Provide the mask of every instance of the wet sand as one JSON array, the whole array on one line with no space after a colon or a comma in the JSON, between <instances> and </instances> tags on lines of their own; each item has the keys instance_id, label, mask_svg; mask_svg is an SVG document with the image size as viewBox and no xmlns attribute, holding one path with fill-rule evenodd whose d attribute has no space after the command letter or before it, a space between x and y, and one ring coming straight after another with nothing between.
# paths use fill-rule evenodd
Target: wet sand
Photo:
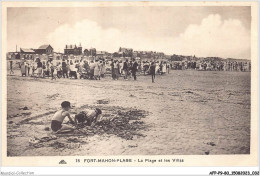
<instances>
[{"instance_id":1,"label":"wet sand","mask_svg":"<svg viewBox=\"0 0 260 176\"><path fill-rule=\"evenodd\" d=\"M111 80L109 75L100 81L88 80L60 79L56 80L44 79L35 79L28 77L21 77L18 70L16 76L7 76L8 104L7 114L8 130L8 156L53 156L64 155L68 156L87 155L196 155L237 154L250 154L250 72L218 72L210 71L172 70L171 73L162 76L156 75L155 83L151 82L151 76L138 76L136 81L131 80L125 81L122 77L117 81ZM146 117L140 119L147 127L138 131L139 135L134 135L132 140L127 140L113 134L78 135L70 136L58 136L47 144L58 142L66 145L60 148L49 145L43 145L38 148L29 145L29 139L35 136L39 138L47 136L52 136L51 132L43 130L50 125L52 116L60 107L60 103L66 100L70 101L73 106L72 111L89 107L102 107L107 114L123 109L128 110L133 109L147 111ZM75 137L79 141L69 142Z\"/></svg>"}]
</instances>

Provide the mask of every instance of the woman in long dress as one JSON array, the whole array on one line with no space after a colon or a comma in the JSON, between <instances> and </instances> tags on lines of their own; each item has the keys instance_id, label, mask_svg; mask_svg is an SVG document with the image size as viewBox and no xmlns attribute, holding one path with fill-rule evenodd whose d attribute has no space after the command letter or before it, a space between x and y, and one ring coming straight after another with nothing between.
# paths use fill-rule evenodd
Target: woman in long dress
<instances>
[{"instance_id":1,"label":"woman in long dress","mask_svg":"<svg viewBox=\"0 0 260 176\"><path fill-rule=\"evenodd\" d=\"M95 64L93 60L89 63L90 75L90 79L93 79L94 77L94 72Z\"/></svg>"},{"instance_id":2,"label":"woman in long dress","mask_svg":"<svg viewBox=\"0 0 260 176\"><path fill-rule=\"evenodd\" d=\"M155 69L156 69L156 73L160 74L160 63L158 62L156 62Z\"/></svg>"},{"instance_id":3,"label":"woman in long dress","mask_svg":"<svg viewBox=\"0 0 260 176\"><path fill-rule=\"evenodd\" d=\"M40 60L38 60L37 65L37 77L41 77L42 75L43 64L42 63Z\"/></svg>"},{"instance_id":4,"label":"woman in long dress","mask_svg":"<svg viewBox=\"0 0 260 176\"><path fill-rule=\"evenodd\" d=\"M119 65L118 61L115 61L114 70L115 68L115 79L118 80L119 78L119 73L120 75L119 71L120 67L119 69Z\"/></svg>"},{"instance_id":5,"label":"woman in long dress","mask_svg":"<svg viewBox=\"0 0 260 176\"><path fill-rule=\"evenodd\" d=\"M76 80L77 78L77 72L76 63L75 65L72 61L70 64L71 64L70 67L70 75L69 73L70 78L73 78L73 76Z\"/></svg>"},{"instance_id":6,"label":"woman in long dress","mask_svg":"<svg viewBox=\"0 0 260 176\"><path fill-rule=\"evenodd\" d=\"M165 61L162 66L162 73L165 74L167 70Z\"/></svg>"},{"instance_id":7,"label":"woman in long dress","mask_svg":"<svg viewBox=\"0 0 260 176\"><path fill-rule=\"evenodd\" d=\"M115 73L115 61L111 60L111 65L110 63L111 69L111 71L112 79L115 80L115 76L116 78Z\"/></svg>"},{"instance_id":8,"label":"woman in long dress","mask_svg":"<svg viewBox=\"0 0 260 176\"><path fill-rule=\"evenodd\" d=\"M101 77L104 78L106 72L106 68L104 60L101 65Z\"/></svg>"},{"instance_id":9,"label":"woman in long dress","mask_svg":"<svg viewBox=\"0 0 260 176\"><path fill-rule=\"evenodd\" d=\"M83 66L84 64L82 59L78 65L78 71L81 75L82 74L83 68Z\"/></svg>"},{"instance_id":10,"label":"woman in long dress","mask_svg":"<svg viewBox=\"0 0 260 176\"><path fill-rule=\"evenodd\" d=\"M27 76L30 76L31 65L31 61L27 61Z\"/></svg>"},{"instance_id":11,"label":"woman in long dress","mask_svg":"<svg viewBox=\"0 0 260 176\"><path fill-rule=\"evenodd\" d=\"M99 79L100 81L100 63L99 65L98 61L95 62L94 74L94 78L95 80Z\"/></svg>"},{"instance_id":12,"label":"woman in long dress","mask_svg":"<svg viewBox=\"0 0 260 176\"><path fill-rule=\"evenodd\" d=\"M26 67L24 62L22 62L21 65L21 74L22 76L26 76Z\"/></svg>"}]
</instances>

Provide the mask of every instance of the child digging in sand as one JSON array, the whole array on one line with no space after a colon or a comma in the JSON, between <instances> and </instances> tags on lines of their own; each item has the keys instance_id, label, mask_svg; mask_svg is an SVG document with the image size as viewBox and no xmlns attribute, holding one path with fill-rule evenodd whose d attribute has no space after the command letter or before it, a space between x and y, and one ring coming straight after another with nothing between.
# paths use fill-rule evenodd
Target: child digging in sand
<instances>
[{"instance_id":1,"label":"child digging in sand","mask_svg":"<svg viewBox=\"0 0 260 176\"><path fill-rule=\"evenodd\" d=\"M74 122L70 116L70 115L69 111L71 107L70 106L70 102L66 101L65 101L61 103L61 105L62 109L56 112L53 117L52 120L51 125L51 129L56 133L60 133L73 131L74 129L73 127L63 124L62 124L65 117L68 117L71 123L74 124Z\"/></svg>"},{"instance_id":2,"label":"child digging in sand","mask_svg":"<svg viewBox=\"0 0 260 176\"><path fill-rule=\"evenodd\" d=\"M93 126L98 122L102 120L102 111L98 108L94 108L96 109L83 111L76 115L75 116L75 122L77 125L84 124L84 123L88 126Z\"/></svg>"}]
</instances>

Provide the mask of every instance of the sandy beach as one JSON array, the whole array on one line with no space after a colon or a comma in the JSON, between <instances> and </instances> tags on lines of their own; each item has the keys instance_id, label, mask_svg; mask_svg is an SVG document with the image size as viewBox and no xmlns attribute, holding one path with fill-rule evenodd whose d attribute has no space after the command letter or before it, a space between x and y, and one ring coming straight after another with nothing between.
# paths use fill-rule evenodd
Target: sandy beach
<instances>
[{"instance_id":1,"label":"sandy beach","mask_svg":"<svg viewBox=\"0 0 260 176\"><path fill-rule=\"evenodd\" d=\"M21 77L17 69L14 76L7 75L7 88L8 92L7 99L7 131L8 156L56 156L64 155L68 156L103 155L208 155L229 154L250 154L250 72L226 72L183 70L171 70L170 74L156 76L155 83L151 82L151 76L138 75L137 81L130 80L126 81L121 77L119 81L111 80L110 74L100 81L92 80L59 79L55 80L47 79L36 79L29 77ZM100 131L101 127L92 130L91 135L84 135L77 132L68 135L54 135L48 130L53 115L60 107L60 103L65 100L70 101L72 105L71 113L73 117L79 111L88 108L99 107L106 116L121 116L127 114L132 117L131 113L136 114L136 119L129 121L130 127L135 127L135 124L141 124L140 128L130 131L132 138L128 139L112 132ZM37 146L30 145L29 140L32 138L45 139ZM122 133L128 132L121 129Z\"/></svg>"}]
</instances>

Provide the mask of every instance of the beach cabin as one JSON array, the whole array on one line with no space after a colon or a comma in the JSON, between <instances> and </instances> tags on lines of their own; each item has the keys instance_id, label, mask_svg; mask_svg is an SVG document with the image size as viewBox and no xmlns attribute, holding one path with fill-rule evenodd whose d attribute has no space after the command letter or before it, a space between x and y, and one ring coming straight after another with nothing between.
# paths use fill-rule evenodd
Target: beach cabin
<instances>
[{"instance_id":1,"label":"beach cabin","mask_svg":"<svg viewBox=\"0 0 260 176\"><path fill-rule=\"evenodd\" d=\"M82 50L81 43L78 47L75 45L66 45L64 50L64 54L67 55L81 55L82 54Z\"/></svg>"},{"instance_id":2,"label":"beach cabin","mask_svg":"<svg viewBox=\"0 0 260 176\"><path fill-rule=\"evenodd\" d=\"M53 47L52 49L51 45L42 45L37 49L35 49L35 52L38 54L44 54L49 55L53 53Z\"/></svg>"}]
</instances>

